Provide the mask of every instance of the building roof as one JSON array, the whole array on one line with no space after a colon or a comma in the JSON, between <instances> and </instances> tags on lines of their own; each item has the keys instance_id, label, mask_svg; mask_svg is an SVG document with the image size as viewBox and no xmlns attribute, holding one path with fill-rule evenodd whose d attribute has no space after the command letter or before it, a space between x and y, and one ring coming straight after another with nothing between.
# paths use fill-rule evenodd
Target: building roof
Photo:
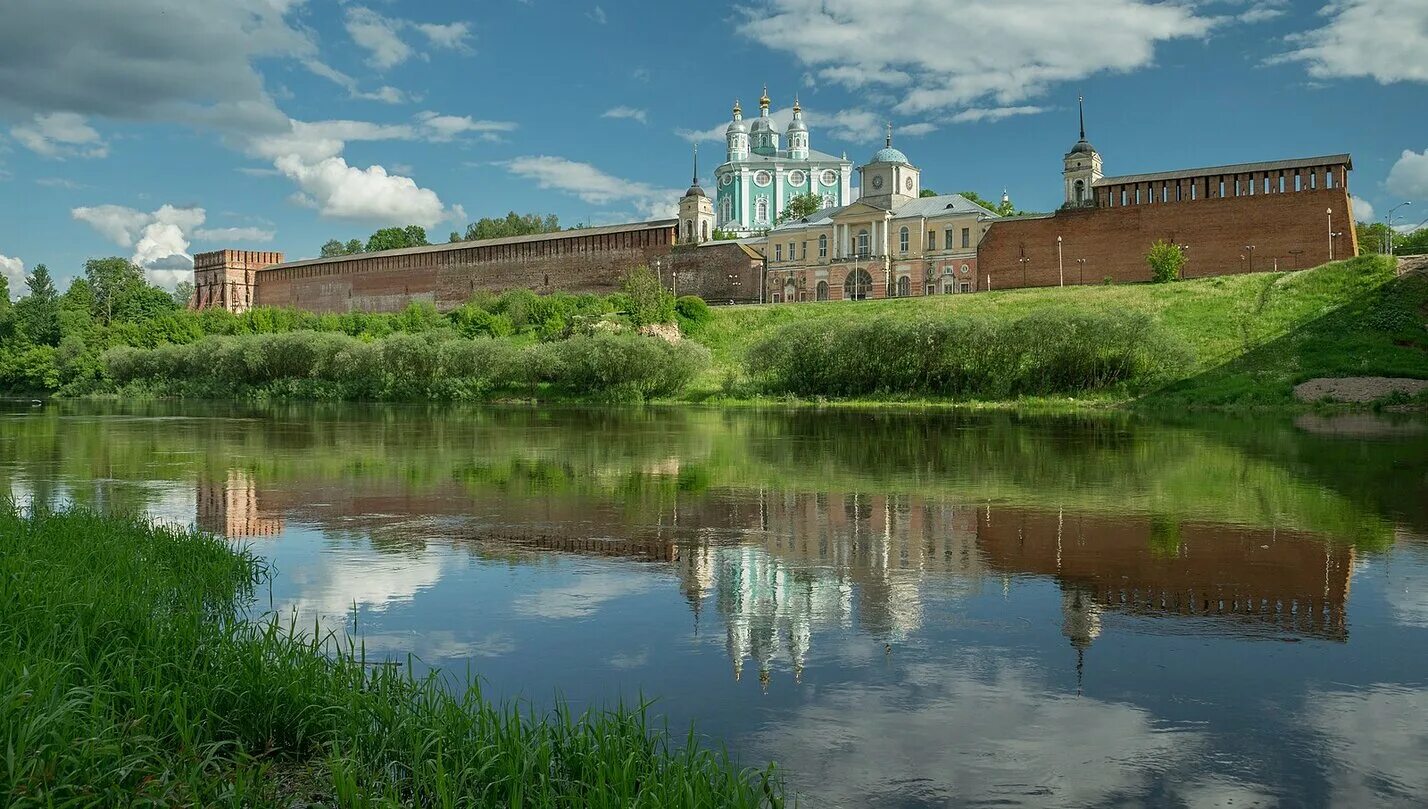
<instances>
[{"instance_id":1,"label":"building roof","mask_svg":"<svg viewBox=\"0 0 1428 809\"><path fill-rule=\"evenodd\" d=\"M441 252L478 247L502 246L589 236L599 236L625 232L653 230L677 227L678 219L662 219L640 222L565 230L549 233L473 241L453 242L324 258L301 259L273 265L264 269L277 269L335 263L355 259L378 258Z\"/></svg>"},{"instance_id":2,"label":"building roof","mask_svg":"<svg viewBox=\"0 0 1428 809\"><path fill-rule=\"evenodd\" d=\"M1277 171L1343 164L1352 169L1351 155L1345 153L1331 155L1261 162L1247 163L1110 177L1105 177L1095 183L1097 187L1111 185L1200 177L1212 175L1244 174L1255 172Z\"/></svg>"},{"instance_id":3,"label":"building roof","mask_svg":"<svg viewBox=\"0 0 1428 809\"><path fill-rule=\"evenodd\" d=\"M893 218L918 217L925 217L929 218L947 214L963 214L972 213L994 217L999 215L973 202L960 194L946 194L929 197L921 197L905 203L894 209Z\"/></svg>"},{"instance_id":4,"label":"building roof","mask_svg":"<svg viewBox=\"0 0 1428 809\"><path fill-rule=\"evenodd\" d=\"M870 163L893 163L910 164L908 159L903 152L890 146L877 150Z\"/></svg>"}]
</instances>

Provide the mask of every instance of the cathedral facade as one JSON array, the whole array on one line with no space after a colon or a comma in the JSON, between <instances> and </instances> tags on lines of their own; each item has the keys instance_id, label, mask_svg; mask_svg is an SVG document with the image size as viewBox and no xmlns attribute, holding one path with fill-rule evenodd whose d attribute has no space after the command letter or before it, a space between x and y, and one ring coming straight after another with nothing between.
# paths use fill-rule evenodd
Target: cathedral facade
<instances>
[{"instance_id":1,"label":"cathedral facade","mask_svg":"<svg viewBox=\"0 0 1428 809\"><path fill-rule=\"evenodd\" d=\"M792 119L783 135L783 139L769 116L770 99L766 87L760 99L760 116L751 123L744 120L739 102L735 101L732 119L726 129L726 161L715 169L714 222L718 229L740 236L749 236L772 228L792 198L811 193L821 197L824 209L844 205L852 200L852 164L844 157L838 157L811 149L809 131L800 105L795 98Z\"/></svg>"}]
</instances>

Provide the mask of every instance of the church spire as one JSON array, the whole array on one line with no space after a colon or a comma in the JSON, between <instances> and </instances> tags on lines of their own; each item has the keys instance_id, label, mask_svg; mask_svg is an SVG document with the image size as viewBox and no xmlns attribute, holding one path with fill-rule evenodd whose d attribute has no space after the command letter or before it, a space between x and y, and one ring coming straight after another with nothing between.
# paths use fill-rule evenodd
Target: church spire
<instances>
[{"instance_id":1,"label":"church spire","mask_svg":"<svg viewBox=\"0 0 1428 809\"><path fill-rule=\"evenodd\" d=\"M1078 103L1080 123L1080 140L1085 142L1086 138L1084 120L1084 96L1078 96Z\"/></svg>"},{"instance_id":2,"label":"church spire","mask_svg":"<svg viewBox=\"0 0 1428 809\"><path fill-rule=\"evenodd\" d=\"M698 186L699 182L698 173L698 146L696 142L693 146L693 175L692 186Z\"/></svg>"},{"instance_id":3,"label":"church spire","mask_svg":"<svg viewBox=\"0 0 1428 809\"><path fill-rule=\"evenodd\" d=\"M765 82L760 100L761 115L767 116L771 101L768 95L767 85Z\"/></svg>"},{"instance_id":4,"label":"church spire","mask_svg":"<svg viewBox=\"0 0 1428 809\"><path fill-rule=\"evenodd\" d=\"M885 148L892 148L892 141L893 125L889 120L886 124L886 133Z\"/></svg>"}]
</instances>

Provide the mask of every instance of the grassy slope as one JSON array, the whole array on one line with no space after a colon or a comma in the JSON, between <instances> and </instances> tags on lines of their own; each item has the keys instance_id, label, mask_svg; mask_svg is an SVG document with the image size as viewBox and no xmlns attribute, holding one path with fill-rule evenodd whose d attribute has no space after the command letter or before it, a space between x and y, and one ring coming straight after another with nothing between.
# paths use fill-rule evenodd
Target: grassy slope
<instances>
[{"instance_id":1,"label":"grassy slope","mask_svg":"<svg viewBox=\"0 0 1428 809\"><path fill-rule=\"evenodd\" d=\"M747 349L785 324L801 320L906 317L970 310L1014 317L1042 308L1062 306L1079 309L1121 308L1149 313L1194 351L1195 361L1177 390L1190 400L1213 386L1229 385L1233 395L1214 397L1213 404L1287 404L1293 381L1321 375L1378 374L1428 377L1428 339L1421 335L1416 345L1396 346L1393 341L1406 339L1399 331L1377 328L1355 330L1352 335L1321 329L1293 342L1302 350L1296 361L1274 356L1286 337L1316 323L1327 325L1325 317L1346 304L1363 307L1383 298L1412 307L1423 300L1422 284L1395 282L1391 263L1380 257L1363 257L1302 272L1234 275L1159 285L1149 284L1028 289L931 298L716 308L714 319L697 338L714 352L714 366L687 395L696 400L716 394L729 372L738 372Z\"/></svg>"}]
</instances>

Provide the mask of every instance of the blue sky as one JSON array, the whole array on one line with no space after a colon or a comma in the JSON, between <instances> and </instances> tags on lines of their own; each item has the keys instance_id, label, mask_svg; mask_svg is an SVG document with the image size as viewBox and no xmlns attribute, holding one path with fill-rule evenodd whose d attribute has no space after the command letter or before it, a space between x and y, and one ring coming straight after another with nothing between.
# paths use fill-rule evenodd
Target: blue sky
<instances>
[{"instance_id":1,"label":"blue sky","mask_svg":"<svg viewBox=\"0 0 1428 809\"><path fill-rule=\"evenodd\" d=\"M185 277L192 253L226 247L281 250L291 257L312 256L326 239L363 237L381 225L420 223L436 241L473 219L513 210L557 213L565 224L627 221L668 215L690 178L690 142L700 140L705 177L723 157L722 131L735 96L752 111L764 81L782 121L797 92L809 118L813 147L863 162L880 145L883 120L895 123L897 144L922 168L925 188L999 194L1004 187L1024 209L1049 209L1060 203L1060 157L1076 138L1075 98L1086 96L1088 136L1113 174L1333 153L1352 152L1357 213L1381 220L1391 206L1413 199L1395 221L1415 223L1428 216L1428 1L1342 0L1335 2L1150 2L1143 0L764 0L701 3L523 0L5 0L0 38L0 267L16 292L22 272L44 262L62 280L78 274L86 257L131 256L165 286Z\"/></svg>"}]
</instances>

